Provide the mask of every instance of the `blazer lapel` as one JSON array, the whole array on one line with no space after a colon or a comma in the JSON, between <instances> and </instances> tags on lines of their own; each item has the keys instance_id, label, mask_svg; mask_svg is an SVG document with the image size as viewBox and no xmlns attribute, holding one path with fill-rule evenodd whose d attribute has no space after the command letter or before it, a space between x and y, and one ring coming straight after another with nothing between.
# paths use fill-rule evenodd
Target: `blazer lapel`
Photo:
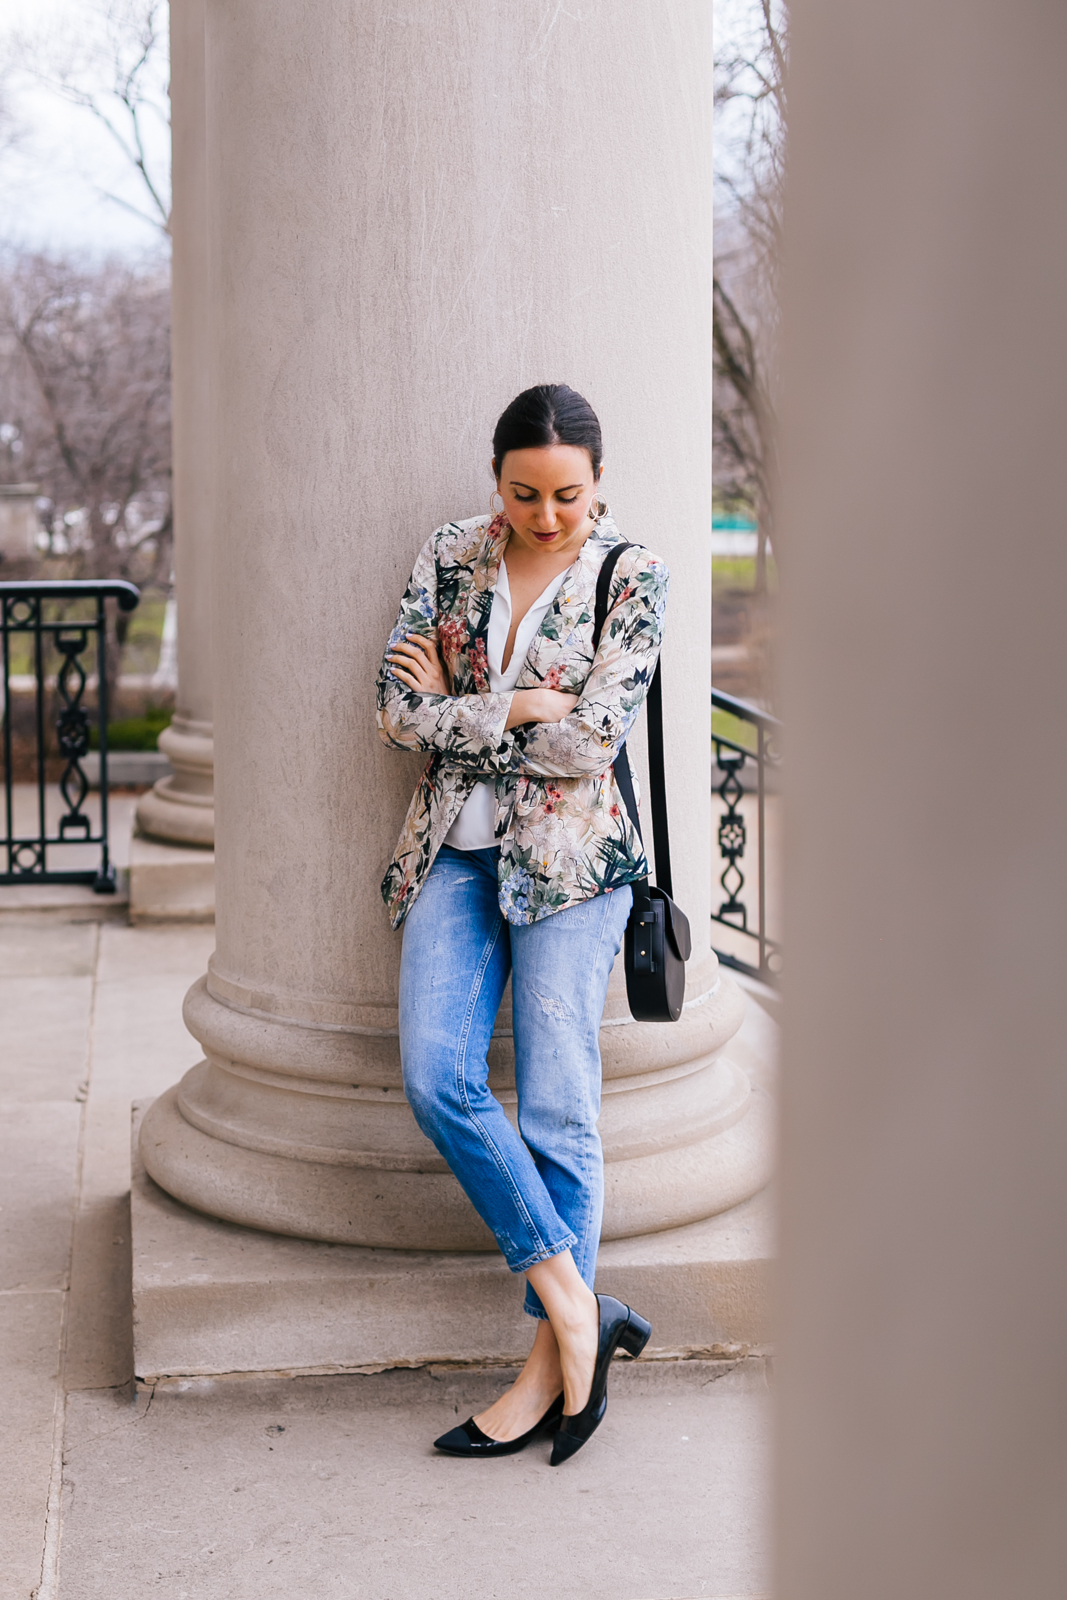
<instances>
[{"instance_id":1,"label":"blazer lapel","mask_svg":"<svg viewBox=\"0 0 1067 1600\"><path fill-rule=\"evenodd\" d=\"M486 647L489 618L502 553L509 530L505 518L498 516L482 529L475 549L462 555L447 611L439 611L438 635L444 661L450 673L453 694L489 693L488 667Z\"/></svg>"},{"instance_id":2,"label":"blazer lapel","mask_svg":"<svg viewBox=\"0 0 1067 1600\"><path fill-rule=\"evenodd\" d=\"M532 642L517 683L518 688L553 687L578 693L587 676L593 657L591 625L593 618L597 577L605 554L620 539L611 515L605 513L583 545L573 566L565 575L538 633Z\"/></svg>"}]
</instances>

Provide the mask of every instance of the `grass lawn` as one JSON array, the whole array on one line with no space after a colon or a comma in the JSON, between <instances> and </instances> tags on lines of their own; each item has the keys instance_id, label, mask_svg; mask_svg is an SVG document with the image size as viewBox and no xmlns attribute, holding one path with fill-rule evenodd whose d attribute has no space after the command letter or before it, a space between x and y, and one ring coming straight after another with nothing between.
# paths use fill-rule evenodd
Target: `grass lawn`
<instances>
[{"instance_id":1,"label":"grass lawn","mask_svg":"<svg viewBox=\"0 0 1067 1600\"><path fill-rule=\"evenodd\" d=\"M166 597L161 590L145 589L138 607L130 616L120 671L124 675L149 675L157 669L166 602ZM91 601L46 601L44 612L45 620L64 620L74 627L79 621L95 621L95 603ZM33 637L31 633L11 632L9 636L10 673L14 676L34 674L34 652ZM46 647L46 676L54 675L61 663L58 653ZM96 670L91 649L86 660L86 670Z\"/></svg>"},{"instance_id":2,"label":"grass lawn","mask_svg":"<svg viewBox=\"0 0 1067 1600\"><path fill-rule=\"evenodd\" d=\"M712 574L713 596L716 590L742 591L749 594L754 590L756 563L754 556L717 556L712 558ZM768 588L772 594L777 592L777 570L773 556L769 556L767 563Z\"/></svg>"},{"instance_id":3,"label":"grass lawn","mask_svg":"<svg viewBox=\"0 0 1067 1600\"><path fill-rule=\"evenodd\" d=\"M722 710L713 708L711 721L713 738L717 737L728 741L754 753L758 747L758 734L755 725Z\"/></svg>"},{"instance_id":4,"label":"grass lawn","mask_svg":"<svg viewBox=\"0 0 1067 1600\"><path fill-rule=\"evenodd\" d=\"M137 608L129 617L127 636L124 647L121 671L124 675L145 675L153 673L157 669L166 603L166 596L160 590L146 589Z\"/></svg>"},{"instance_id":5,"label":"grass lawn","mask_svg":"<svg viewBox=\"0 0 1067 1600\"><path fill-rule=\"evenodd\" d=\"M712 617L713 681L716 687L741 699L765 706L774 699L770 686L770 656L775 628L778 575L773 559L768 561L768 592L761 595L755 592L756 561L754 556L716 556L712 564ZM748 748L755 743L755 729L747 725L737 725L722 712L715 712L715 732Z\"/></svg>"}]
</instances>

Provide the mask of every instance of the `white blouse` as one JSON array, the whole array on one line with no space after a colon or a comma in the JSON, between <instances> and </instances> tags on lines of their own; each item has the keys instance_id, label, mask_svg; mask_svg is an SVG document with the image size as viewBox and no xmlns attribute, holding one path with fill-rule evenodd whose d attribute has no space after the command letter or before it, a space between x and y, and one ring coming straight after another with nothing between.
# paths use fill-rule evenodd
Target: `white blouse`
<instances>
[{"instance_id":1,"label":"white blouse","mask_svg":"<svg viewBox=\"0 0 1067 1600\"><path fill-rule=\"evenodd\" d=\"M512 653L506 670L501 666L512 617L510 590L505 560L501 558L487 633L487 657L490 689L492 693L508 692L514 689L526 657L568 569L555 576L518 625ZM444 843L457 850L475 850L495 847L498 842L495 835L495 779L488 778L477 783L445 838Z\"/></svg>"}]
</instances>

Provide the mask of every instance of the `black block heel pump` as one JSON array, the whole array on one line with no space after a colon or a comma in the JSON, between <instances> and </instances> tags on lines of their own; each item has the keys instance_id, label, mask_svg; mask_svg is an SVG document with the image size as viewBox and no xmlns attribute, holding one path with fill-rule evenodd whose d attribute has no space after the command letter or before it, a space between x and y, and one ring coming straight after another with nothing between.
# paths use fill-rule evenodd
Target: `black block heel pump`
<instances>
[{"instance_id":1,"label":"black block heel pump","mask_svg":"<svg viewBox=\"0 0 1067 1600\"><path fill-rule=\"evenodd\" d=\"M550 1465L556 1466L573 1456L592 1435L603 1419L607 1406L607 1386L610 1364L617 1348L622 1348L634 1357L640 1356L651 1335L651 1324L626 1305L608 1295L596 1295L600 1312L598 1351L589 1399L583 1410L572 1416L563 1414L554 1441Z\"/></svg>"},{"instance_id":2,"label":"black block heel pump","mask_svg":"<svg viewBox=\"0 0 1067 1600\"><path fill-rule=\"evenodd\" d=\"M535 1425L521 1436L509 1441L498 1441L485 1434L477 1425L473 1417L435 1440L434 1448L445 1454L470 1458L481 1458L507 1456L521 1451L551 1424L555 1424L562 1414L563 1398L561 1393Z\"/></svg>"}]
</instances>

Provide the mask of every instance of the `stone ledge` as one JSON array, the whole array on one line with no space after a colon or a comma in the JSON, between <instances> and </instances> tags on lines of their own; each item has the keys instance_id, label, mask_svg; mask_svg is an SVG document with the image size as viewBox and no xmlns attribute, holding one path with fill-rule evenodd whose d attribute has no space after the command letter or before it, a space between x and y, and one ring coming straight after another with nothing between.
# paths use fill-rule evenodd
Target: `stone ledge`
<instances>
[{"instance_id":1,"label":"stone ledge","mask_svg":"<svg viewBox=\"0 0 1067 1600\"><path fill-rule=\"evenodd\" d=\"M165 843L147 838L135 831L130 841L129 860L129 920L135 924L158 922L212 922L215 915L215 892L214 851L196 846Z\"/></svg>"},{"instance_id":2,"label":"stone ledge","mask_svg":"<svg viewBox=\"0 0 1067 1600\"><path fill-rule=\"evenodd\" d=\"M521 1310L522 1288L495 1254L390 1251L304 1241L217 1221L177 1204L147 1177L137 1151L137 1134L144 1104L133 1108L132 1215L135 1373L144 1382L167 1377L279 1372L354 1372L444 1362L488 1364L523 1359L529 1347L530 1323ZM649 1357L742 1356L768 1342L773 1211L767 1190L742 1205L709 1220L655 1235L608 1243L600 1251L597 1287L643 1308L654 1322Z\"/></svg>"},{"instance_id":3,"label":"stone ledge","mask_svg":"<svg viewBox=\"0 0 1067 1600\"><path fill-rule=\"evenodd\" d=\"M31 882L0 885L0 920L9 917L45 918L57 922L124 922L128 920L129 902L128 871L121 867L116 874L116 893L109 895L95 893L90 886L35 883Z\"/></svg>"},{"instance_id":4,"label":"stone ledge","mask_svg":"<svg viewBox=\"0 0 1067 1600\"><path fill-rule=\"evenodd\" d=\"M173 769L166 756L158 751L142 751L108 750L108 775L109 787L150 785L172 774ZM98 751L90 751L82 758L81 765L91 789L98 790L100 786L100 756Z\"/></svg>"}]
</instances>

